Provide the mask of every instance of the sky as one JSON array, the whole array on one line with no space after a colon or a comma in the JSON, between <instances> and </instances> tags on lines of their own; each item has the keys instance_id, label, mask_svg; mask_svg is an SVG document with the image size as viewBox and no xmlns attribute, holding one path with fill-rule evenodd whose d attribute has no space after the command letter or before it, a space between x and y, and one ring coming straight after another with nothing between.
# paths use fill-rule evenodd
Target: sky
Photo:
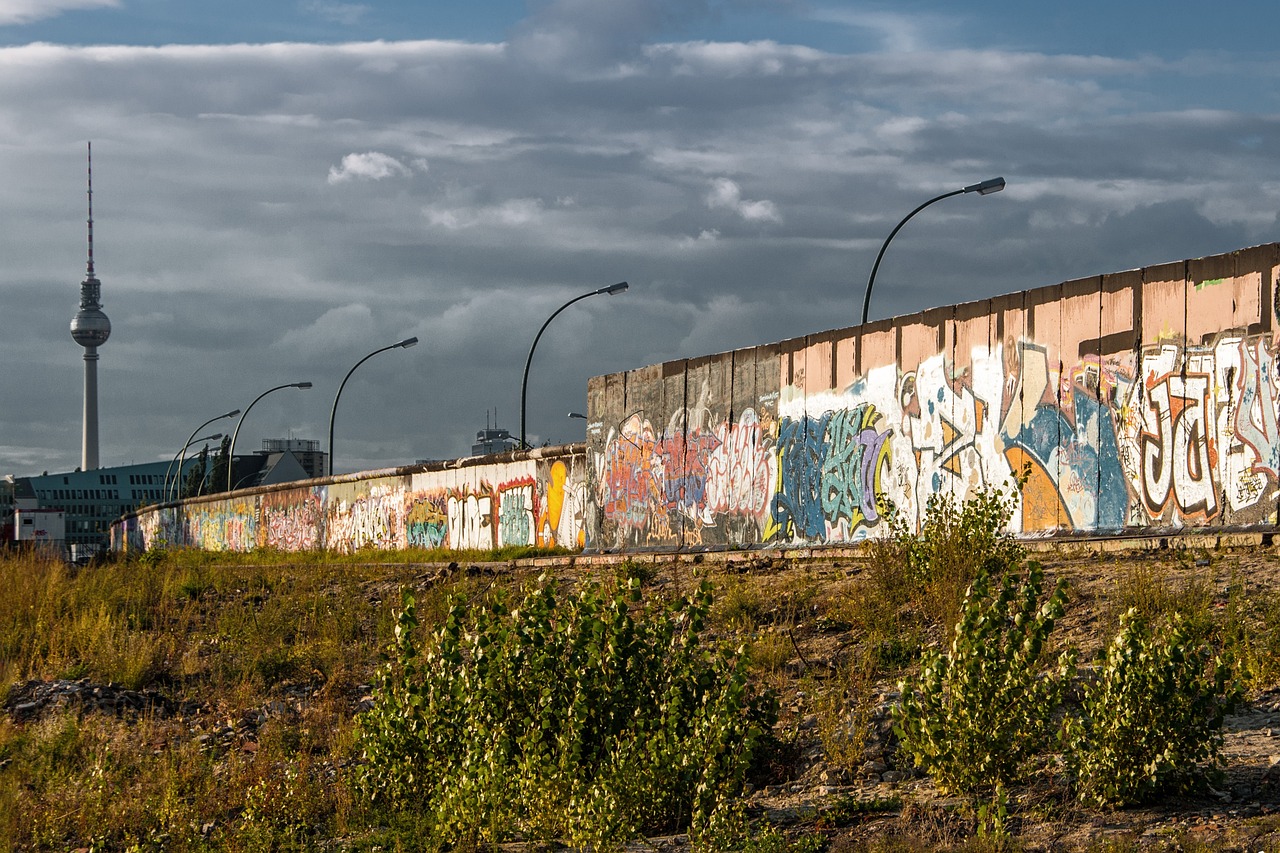
<instances>
[{"instance_id":1,"label":"sky","mask_svg":"<svg viewBox=\"0 0 1280 853\"><path fill-rule=\"evenodd\" d=\"M244 421L236 452L252 452L267 438L316 439L326 448L334 397L343 378L368 353L413 335L419 346L386 351L362 364L343 389L335 420L336 473L468 455L477 431L493 424L518 434L522 370L538 328L569 299L624 280L629 291L577 301L546 327L529 370L527 435L532 444L582 441L588 377L848 327L859 319L866 280L881 244L901 218L926 199L996 175L1008 180L1004 193L955 196L920 213L894 239L876 275L872 319L1278 240L1280 198L1280 4L1221 2L812 2L798 0L431 0L340 2L333 0L0 0L0 475L70 471L80 464L83 352L68 335L86 268L86 143L93 141L94 263L113 333L99 352L100 461L107 466L172 459L198 425L284 383L313 382L261 398ZM230 433L234 419L207 428Z\"/></svg>"}]
</instances>

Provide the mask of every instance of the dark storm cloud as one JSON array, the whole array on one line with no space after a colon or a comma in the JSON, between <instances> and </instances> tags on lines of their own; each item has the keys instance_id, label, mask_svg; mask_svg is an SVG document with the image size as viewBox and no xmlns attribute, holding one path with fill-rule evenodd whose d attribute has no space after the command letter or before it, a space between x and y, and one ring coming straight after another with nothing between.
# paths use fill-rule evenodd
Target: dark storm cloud
<instances>
[{"instance_id":1,"label":"dark storm cloud","mask_svg":"<svg viewBox=\"0 0 1280 853\"><path fill-rule=\"evenodd\" d=\"M899 218L928 196L999 173L1010 181L1004 194L948 200L910 224L885 258L872 307L874 317L1273 240L1280 187L1269 175L1280 126L1272 114L1181 103L1169 92L1181 79L1247 88L1270 99L1277 67L1233 58L1210 67L1178 57L1127 59L994 51L936 50L878 21L897 49L846 55L783 43L654 42L688 16L717 15L717 4L560 2L545 3L503 43L418 42L73 48L37 45L0 50L0 172L8 177L0 212L0 353L9 367L0 378L0 473L77 465L81 351L66 335L84 269L84 140L94 139L96 246L105 309L115 328L100 361L103 457L108 463L170 456L194 425L281 382L314 381L312 392L273 396L245 429L259 437L326 438L332 398L344 373L369 351L415 334L421 345L371 359L344 389L336 436L340 471L463 454L495 407L502 425L516 430L521 369L538 325L571 297L625 279L629 293L584 301L558 318L540 344L530 382L529 433L538 442L582 437L565 413L583 407L588 376L767 342L853 323L874 252Z\"/></svg>"}]
</instances>

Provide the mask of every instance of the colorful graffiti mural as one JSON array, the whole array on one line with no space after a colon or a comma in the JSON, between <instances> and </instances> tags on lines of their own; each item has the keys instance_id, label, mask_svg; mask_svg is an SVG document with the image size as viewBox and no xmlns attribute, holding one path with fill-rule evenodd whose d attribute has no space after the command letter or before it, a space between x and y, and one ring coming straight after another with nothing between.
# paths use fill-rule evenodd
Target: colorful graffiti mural
<instances>
[{"instance_id":1,"label":"colorful graffiti mural","mask_svg":"<svg viewBox=\"0 0 1280 853\"><path fill-rule=\"evenodd\" d=\"M588 443L508 463L458 462L423 470L160 508L123 521L117 534L123 548L166 542L212 548L481 548L534 544L608 550L812 545L852 542L884 534L889 513L914 526L934 494L961 500L984 488L1019 485L1012 531L1028 535L1276 524L1280 492L1280 243L1223 255L1088 279L775 344L595 377L588 384Z\"/></svg>"},{"instance_id":2,"label":"colorful graffiti mural","mask_svg":"<svg viewBox=\"0 0 1280 853\"><path fill-rule=\"evenodd\" d=\"M559 545L581 548L587 545L587 476L584 453L579 447L555 456L503 463L486 463L481 460L430 470L405 469L403 474L350 478L326 484L258 489L226 498L206 498L148 510L121 520L113 527L112 542L116 550L143 550L160 545L239 551L267 548L289 551L328 550L347 553L363 548L384 549L417 548L490 549L507 545Z\"/></svg>"},{"instance_id":3,"label":"colorful graffiti mural","mask_svg":"<svg viewBox=\"0 0 1280 853\"><path fill-rule=\"evenodd\" d=\"M1280 301L1280 244L1226 255L1030 291L966 309L946 309L763 347L599 377L588 390L592 419L607 426L615 413L636 410L587 442L594 489L603 511L595 541L614 547L836 544L882 534L887 509L914 525L933 494L962 499L984 488L1019 485L1019 503L1010 527L1017 533L1106 532L1276 523L1280 490L1280 387L1276 303ZM734 527L725 522L736 511L754 522ZM750 460L748 469L727 460Z\"/></svg>"}]
</instances>

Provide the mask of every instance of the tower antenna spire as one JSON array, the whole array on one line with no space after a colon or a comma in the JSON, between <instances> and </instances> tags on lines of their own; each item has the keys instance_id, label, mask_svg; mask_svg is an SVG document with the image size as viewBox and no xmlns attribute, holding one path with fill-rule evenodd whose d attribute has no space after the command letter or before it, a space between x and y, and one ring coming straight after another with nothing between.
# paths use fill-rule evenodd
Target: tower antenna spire
<instances>
[{"instance_id":1,"label":"tower antenna spire","mask_svg":"<svg viewBox=\"0 0 1280 853\"><path fill-rule=\"evenodd\" d=\"M93 221L92 200L93 196L92 183L92 144L89 140L88 148L88 244L87 278L94 278L93 239Z\"/></svg>"}]
</instances>

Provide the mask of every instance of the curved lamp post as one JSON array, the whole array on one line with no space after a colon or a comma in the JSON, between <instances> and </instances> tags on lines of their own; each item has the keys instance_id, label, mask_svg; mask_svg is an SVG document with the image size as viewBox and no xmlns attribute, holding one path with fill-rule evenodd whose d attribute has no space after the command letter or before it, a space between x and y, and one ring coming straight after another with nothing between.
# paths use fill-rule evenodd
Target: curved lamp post
<instances>
[{"instance_id":1,"label":"curved lamp post","mask_svg":"<svg viewBox=\"0 0 1280 853\"><path fill-rule=\"evenodd\" d=\"M237 409L210 419L194 430L175 458L178 463L178 469L173 490L175 499L180 498L180 489L179 485L185 464L185 450L196 441L195 437L199 431L217 420L233 417L240 414L240 410ZM166 473L166 480L165 487L167 500L169 495L168 473ZM172 469L173 462L170 466Z\"/></svg>"},{"instance_id":2,"label":"curved lamp post","mask_svg":"<svg viewBox=\"0 0 1280 853\"><path fill-rule=\"evenodd\" d=\"M359 366L369 359L378 354L396 348L410 348L418 343L418 337L410 337L394 344L383 347L372 352L365 356L353 366L343 379L335 396L329 426L329 449L328 472L329 476L333 476L333 460L334 424L338 402L343 389L347 381Z\"/></svg>"},{"instance_id":3,"label":"curved lamp post","mask_svg":"<svg viewBox=\"0 0 1280 853\"><path fill-rule=\"evenodd\" d=\"M624 281L583 294L570 300L554 312L544 323L535 337L527 358L522 381L521 396L520 427L520 443L522 448L529 448L526 439L526 397L529 372L534 352L542 334L555 317L564 310L578 301L597 295L605 294L612 295L624 292L630 286Z\"/></svg>"},{"instance_id":4,"label":"curved lamp post","mask_svg":"<svg viewBox=\"0 0 1280 853\"><path fill-rule=\"evenodd\" d=\"M169 479L173 466L177 463L178 455L175 456L166 470L166 474L163 483L163 499L167 501L169 493ZM188 442L187 447L202 442L216 441L222 438L223 434L219 433L215 433L210 435L194 439Z\"/></svg>"},{"instance_id":5,"label":"curved lamp post","mask_svg":"<svg viewBox=\"0 0 1280 853\"><path fill-rule=\"evenodd\" d=\"M980 195L987 195L1004 190L1006 182L1002 176L990 179L939 195L921 204L899 222L882 244L872 269L866 288L861 322L864 326L867 322L872 288L879 265L887 247L897 233L914 215L935 202L957 195L976 192Z\"/></svg>"},{"instance_id":6,"label":"curved lamp post","mask_svg":"<svg viewBox=\"0 0 1280 853\"><path fill-rule=\"evenodd\" d=\"M253 400L241 415L233 432L227 456L227 491L232 491L232 474L235 444L241 424L249 412L258 401L272 392L286 388L308 389L312 387L312 382L301 382L276 386L265 391Z\"/></svg>"}]
</instances>

